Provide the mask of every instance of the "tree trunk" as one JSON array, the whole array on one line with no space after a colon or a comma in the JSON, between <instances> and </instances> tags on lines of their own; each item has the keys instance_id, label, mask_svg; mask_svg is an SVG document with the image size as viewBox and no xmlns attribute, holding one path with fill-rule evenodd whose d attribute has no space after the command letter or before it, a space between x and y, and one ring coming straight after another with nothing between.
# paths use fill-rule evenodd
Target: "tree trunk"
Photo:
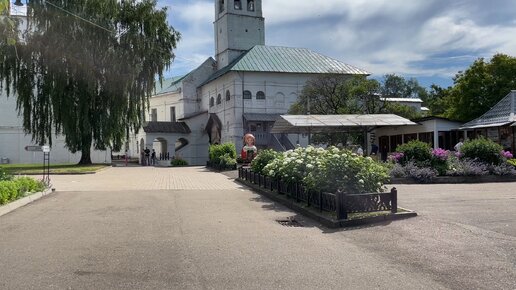
<instances>
[{"instance_id":1,"label":"tree trunk","mask_svg":"<svg viewBox=\"0 0 516 290\"><path fill-rule=\"evenodd\" d=\"M81 146L83 147L81 151L81 158L79 162L79 164L84 165L88 165L92 164L91 157L91 144L87 144L89 145L85 145Z\"/></svg>"}]
</instances>

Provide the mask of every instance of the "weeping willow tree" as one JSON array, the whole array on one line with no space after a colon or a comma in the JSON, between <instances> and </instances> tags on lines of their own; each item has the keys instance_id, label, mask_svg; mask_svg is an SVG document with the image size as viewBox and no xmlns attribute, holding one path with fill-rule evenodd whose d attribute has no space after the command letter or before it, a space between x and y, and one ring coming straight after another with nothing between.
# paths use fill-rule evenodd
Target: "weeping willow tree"
<instances>
[{"instance_id":1,"label":"weeping willow tree","mask_svg":"<svg viewBox=\"0 0 516 290\"><path fill-rule=\"evenodd\" d=\"M0 86L10 94L17 96L17 110L22 117L25 132L31 134L35 143L52 145L52 137L61 133L70 152L81 152L80 164L91 164L90 151L92 147L99 150L110 148L117 151L121 149L130 130L138 131L143 121L156 80L162 81L163 72L168 69L174 57L173 51L180 36L166 21L166 9L156 9L156 1L78 0L30 0L29 5L29 17L16 23L15 41L11 37L12 20L2 19L0 23L1 38L0 43Z\"/></svg>"}]
</instances>

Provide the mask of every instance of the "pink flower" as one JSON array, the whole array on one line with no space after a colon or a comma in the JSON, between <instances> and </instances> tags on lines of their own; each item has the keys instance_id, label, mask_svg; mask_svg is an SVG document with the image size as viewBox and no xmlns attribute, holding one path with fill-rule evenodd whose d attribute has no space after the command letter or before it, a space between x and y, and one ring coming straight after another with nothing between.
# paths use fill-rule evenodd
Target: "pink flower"
<instances>
[{"instance_id":1,"label":"pink flower","mask_svg":"<svg viewBox=\"0 0 516 290\"><path fill-rule=\"evenodd\" d=\"M432 156L437 159L444 161L445 161L448 159L449 151L441 148L437 148L432 150Z\"/></svg>"},{"instance_id":2,"label":"pink flower","mask_svg":"<svg viewBox=\"0 0 516 290\"><path fill-rule=\"evenodd\" d=\"M393 153L387 158L391 161L396 162L400 162L400 160L404 157L404 153L400 152L395 152Z\"/></svg>"},{"instance_id":3,"label":"pink flower","mask_svg":"<svg viewBox=\"0 0 516 290\"><path fill-rule=\"evenodd\" d=\"M503 149L500 153L502 157L507 159L511 159L513 158L513 154L509 151L505 151Z\"/></svg>"}]
</instances>

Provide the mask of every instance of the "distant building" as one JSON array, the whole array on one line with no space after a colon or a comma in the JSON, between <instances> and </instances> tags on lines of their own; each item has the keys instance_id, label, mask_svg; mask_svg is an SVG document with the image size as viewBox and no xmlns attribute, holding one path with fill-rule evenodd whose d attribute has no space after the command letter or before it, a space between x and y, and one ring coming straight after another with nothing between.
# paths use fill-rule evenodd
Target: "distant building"
<instances>
[{"instance_id":1,"label":"distant building","mask_svg":"<svg viewBox=\"0 0 516 290\"><path fill-rule=\"evenodd\" d=\"M149 120L138 134L132 135L129 145L136 154L146 147L154 147L158 153L174 156L187 160L190 164L204 164L208 158L208 144L231 142L235 144L238 150L243 145L242 136L248 131L256 136L257 147L267 147L281 150L292 148L295 143L307 144L307 136L279 134L270 134L272 125L279 115L287 113L292 104L296 102L307 80L320 74L329 73L348 75L368 75L368 72L303 48L265 46L265 31L261 0L215 0L215 59L209 58L197 68L186 75L170 79L156 89L156 93L150 100Z\"/></svg>"}]
</instances>

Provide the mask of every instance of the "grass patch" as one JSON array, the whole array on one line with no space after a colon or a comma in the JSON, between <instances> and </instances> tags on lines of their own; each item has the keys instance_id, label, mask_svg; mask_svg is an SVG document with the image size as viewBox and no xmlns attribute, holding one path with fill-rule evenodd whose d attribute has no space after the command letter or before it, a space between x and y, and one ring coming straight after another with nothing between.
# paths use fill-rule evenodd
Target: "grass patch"
<instances>
[{"instance_id":1,"label":"grass patch","mask_svg":"<svg viewBox=\"0 0 516 290\"><path fill-rule=\"evenodd\" d=\"M99 170L110 165L105 164L79 165L77 164L50 164L50 174L69 174L90 173L94 173ZM43 164L8 164L4 165L0 165L0 168L4 169L8 173L13 175L34 174L42 174L43 168Z\"/></svg>"}]
</instances>

